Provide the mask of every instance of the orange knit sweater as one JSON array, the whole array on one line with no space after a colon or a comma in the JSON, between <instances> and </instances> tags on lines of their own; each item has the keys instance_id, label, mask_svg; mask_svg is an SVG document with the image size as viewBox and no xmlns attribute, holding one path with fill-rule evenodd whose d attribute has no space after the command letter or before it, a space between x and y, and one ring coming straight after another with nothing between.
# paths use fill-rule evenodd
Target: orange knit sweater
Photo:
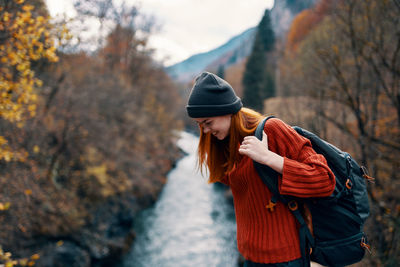
<instances>
[{"instance_id":1,"label":"orange knit sweater","mask_svg":"<svg viewBox=\"0 0 400 267\"><path fill-rule=\"evenodd\" d=\"M279 202L272 213L266 206L271 198L271 193L261 180L253 165L253 161L245 155L235 169L221 181L230 186L233 194L237 226L237 243L239 252L248 260L260 263L274 263L290 261L301 257L299 242L297 221L285 205ZM318 197L329 196L333 191L335 184L334 176L328 166L324 157L313 150L308 139L301 136L288 125L277 119L268 119L264 130L268 137L268 146L270 150L284 157L283 173L279 178L279 187L280 193L300 197Z\"/></svg>"}]
</instances>

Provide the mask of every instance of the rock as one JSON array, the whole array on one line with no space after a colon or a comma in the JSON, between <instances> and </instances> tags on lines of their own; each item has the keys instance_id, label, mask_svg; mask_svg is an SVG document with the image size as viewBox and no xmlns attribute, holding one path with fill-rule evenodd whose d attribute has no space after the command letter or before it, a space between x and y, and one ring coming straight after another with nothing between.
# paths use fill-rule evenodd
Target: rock
<instances>
[{"instance_id":1,"label":"rock","mask_svg":"<svg viewBox=\"0 0 400 267\"><path fill-rule=\"evenodd\" d=\"M36 262L35 266L50 267L87 267L91 266L91 259L89 253L77 245L68 241L66 241L61 244L49 244L42 250L40 259Z\"/></svg>"}]
</instances>

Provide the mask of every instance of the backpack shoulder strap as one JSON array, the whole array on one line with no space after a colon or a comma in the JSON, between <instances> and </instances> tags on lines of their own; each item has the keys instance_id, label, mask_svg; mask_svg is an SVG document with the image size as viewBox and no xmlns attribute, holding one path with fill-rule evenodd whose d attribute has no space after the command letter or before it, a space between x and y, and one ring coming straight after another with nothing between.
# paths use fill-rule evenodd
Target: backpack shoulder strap
<instances>
[{"instance_id":1,"label":"backpack shoulder strap","mask_svg":"<svg viewBox=\"0 0 400 267\"><path fill-rule=\"evenodd\" d=\"M266 185L271 192L276 203L277 199L278 200L282 202L287 203L281 199L278 186L278 172L277 172L268 166L266 165L261 164L257 162L253 161L254 166L264 184ZM265 123L270 119L275 117L273 116L268 116L268 117L261 121L257 127L255 132L255 136L260 140L262 140L263 133L265 125Z\"/></svg>"},{"instance_id":2,"label":"backpack shoulder strap","mask_svg":"<svg viewBox=\"0 0 400 267\"><path fill-rule=\"evenodd\" d=\"M303 261L302 263L304 267L310 267L310 256L308 252L310 247L314 247L314 239L304 220L302 215L298 207L294 197L286 196L282 196L279 191L278 182L278 175L280 174L268 166L261 164L257 162L253 161L254 166L264 184L268 187L272 194L271 202L275 203L279 201L287 205L294 216L300 224L299 233L300 245L301 253ZM255 136L260 140L262 140L263 133L266 121L271 118L274 118L274 116L269 116L259 123L255 132ZM296 204L294 208L291 207L292 202Z\"/></svg>"}]
</instances>

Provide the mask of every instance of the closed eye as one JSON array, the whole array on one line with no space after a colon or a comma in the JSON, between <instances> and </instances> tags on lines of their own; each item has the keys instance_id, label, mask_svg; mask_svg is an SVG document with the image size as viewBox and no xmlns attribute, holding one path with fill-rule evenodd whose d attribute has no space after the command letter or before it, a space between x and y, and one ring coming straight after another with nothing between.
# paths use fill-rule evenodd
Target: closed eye
<instances>
[{"instance_id":1,"label":"closed eye","mask_svg":"<svg viewBox=\"0 0 400 267\"><path fill-rule=\"evenodd\" d=\"M206 121L205 120L204 125L208 127L211 126L212 122L213 121Z\"/></svg>"}]
</instances>

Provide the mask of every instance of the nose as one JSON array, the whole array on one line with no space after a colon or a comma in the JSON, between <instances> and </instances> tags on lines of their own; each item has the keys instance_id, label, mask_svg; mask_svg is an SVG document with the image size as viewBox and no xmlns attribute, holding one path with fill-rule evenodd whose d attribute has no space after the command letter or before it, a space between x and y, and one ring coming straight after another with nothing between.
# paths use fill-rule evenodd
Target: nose
<instances>
[{"instance_id":1,"label":"nose","mask_svg":"<svg viewBox=\"0 0 400 267\"><path fill-rule=\"evenodd\" d=\"M210 131L210 128L206 126L203 125L203 133L206 134Z\"/></svg>"}]
</instances>

